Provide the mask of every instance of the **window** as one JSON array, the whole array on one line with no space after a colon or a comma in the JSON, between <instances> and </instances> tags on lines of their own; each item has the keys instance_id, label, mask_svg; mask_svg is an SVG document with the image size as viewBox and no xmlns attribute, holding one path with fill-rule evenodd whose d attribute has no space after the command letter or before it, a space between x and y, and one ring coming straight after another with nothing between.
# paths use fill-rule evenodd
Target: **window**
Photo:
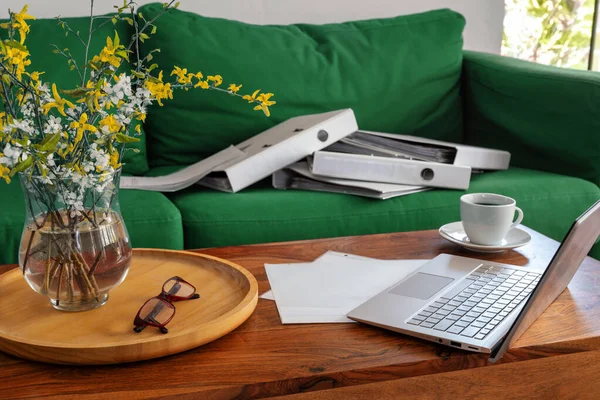
<instances>
[{"instance_id":1,"label":"window","mask_svg":"<svg viewBox=\"0 0 600 400\"><path fill-rule=\"evenodd\" d=\"M506 0L506 10L501 54L534 62L564 67L580 69L592 69L600 71L600 40L596 40L596 26L598 26L598 4L600 0Z\"/></svg>"}]
</instances>

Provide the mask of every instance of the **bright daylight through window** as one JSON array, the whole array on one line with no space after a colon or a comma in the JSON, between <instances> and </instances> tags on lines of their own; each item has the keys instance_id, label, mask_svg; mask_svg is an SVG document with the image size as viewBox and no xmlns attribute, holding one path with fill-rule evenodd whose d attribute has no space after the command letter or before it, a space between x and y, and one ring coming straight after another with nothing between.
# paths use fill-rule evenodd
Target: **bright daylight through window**
<instances>
[{"instance_id":1,"label":"bright daylight through window","mask_svg":"<svg viewBox=\"0 0 600 400\"><path fill-rule=\"evenodd\" d=\"M538 63L570 68L600 70L600 45L596 39L597 25L594 20L598 18L597 13L599 0L506 0L506 9L502 47L502 55L514 57Z\"/></svg>"}]
</instances>

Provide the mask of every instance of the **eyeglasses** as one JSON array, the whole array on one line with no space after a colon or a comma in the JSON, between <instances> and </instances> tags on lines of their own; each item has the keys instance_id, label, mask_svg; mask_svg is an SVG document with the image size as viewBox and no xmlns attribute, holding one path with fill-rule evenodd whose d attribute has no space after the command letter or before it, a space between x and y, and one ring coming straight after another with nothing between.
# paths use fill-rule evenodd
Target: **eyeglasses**
<instances>
[{"instance_id":1,"label":"eyeglasses","mask_svg":"<svg viewBox=\"0 0 600 400\"><path fill-rule=\"evenodd\" d=\"M175 306L171 303L179 301L201 298L196 292L195 287L178 276L174 276L166 281L163 285L161 294L146 301L137 314L134 320L134 332L140 332L148 326L156 327L164 334L168 333L168 329L165 327L173 318L175 314Z\"/></svg>"}]
</instances>

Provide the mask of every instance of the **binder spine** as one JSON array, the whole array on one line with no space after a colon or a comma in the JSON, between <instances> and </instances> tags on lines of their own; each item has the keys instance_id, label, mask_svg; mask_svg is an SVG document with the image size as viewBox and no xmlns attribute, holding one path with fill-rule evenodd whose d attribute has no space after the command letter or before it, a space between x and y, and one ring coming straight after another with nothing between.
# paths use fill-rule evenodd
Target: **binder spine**
<instances>
[{"instance_id":1,"label":"binder spine","mask_svg":"<svg viewBox=\"0 0 600 400\"><path fill-rule=\"evenodd\" d=\"M471 173L471 167L466 167L439 163L397 159L383 157L367 156L319 151L314 154L312 170L312 174L337 178L387 183L411 185L419 185L432 187L458 189L468 189Z\"/></svg>"},{"instance_id":2,"label":"binder spine","mask_svg":"<svg viewBox=\"0 0 600 400\"><path fill-rule=\"evenodd\" d=\"M277 170L296 162L318 150L322 149L339 140L358 129L353 110L349 109L337 116L271 147L266 149L256 156L250 157L229 168L225 171L229 179L233 193L248 187L248 182L255 182L267 177Z\"/></svg>"}]
</instances>

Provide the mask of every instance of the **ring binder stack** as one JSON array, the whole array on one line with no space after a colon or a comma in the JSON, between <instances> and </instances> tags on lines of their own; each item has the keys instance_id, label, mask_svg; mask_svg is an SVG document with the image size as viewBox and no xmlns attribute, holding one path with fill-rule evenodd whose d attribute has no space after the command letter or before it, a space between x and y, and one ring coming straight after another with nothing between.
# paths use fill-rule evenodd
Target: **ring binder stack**
<instances>
[{"instance_id":1,"label":"ring binder stack","mask_svg":"<svg viewBox=\"0 0 600 400\"><path fill-rule=\"evenodd\" d=\"M359 130L353 110L344 109L335 111L292 118L237 145L229 147L199 162L174 173L159 177L121 177L121 187L159 191L176 191L197 184L225 192L235 193L271 175L273 186L278 189L298 189L350 194L379 199L386 199L436 188L468 189L472 171L508 169L510 159L510 152L476 147L411 136Z\"/></svg>"}]
</instances>

